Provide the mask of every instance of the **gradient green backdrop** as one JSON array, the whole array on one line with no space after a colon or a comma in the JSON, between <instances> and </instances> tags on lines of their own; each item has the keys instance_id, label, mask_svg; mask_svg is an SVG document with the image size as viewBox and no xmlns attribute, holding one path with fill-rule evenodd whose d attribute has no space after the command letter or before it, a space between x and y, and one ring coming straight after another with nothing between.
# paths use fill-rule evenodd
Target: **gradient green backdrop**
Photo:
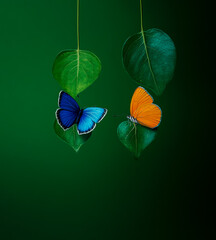
<instances>
[{"instance_id":1,"label":"gradient green backdrop","mask_svg":"<svg viewBox=\"0 0 216 240\"><path fill-rule=\"evenodd\" d=\"M156 139L143 153L139 160L135 160L119 141L116 132L117 126L125 117L116 118L111 115L122 114L126 116L129 112L129 105L132 94L137 85L133 82L123 68L121 57L121 49L126 38L140 30L139 0L80 0L80 48L92 51L102 60L102 71L98 80L80 95L80 105L84 107L91 106L101 106L109 109L108 115L97 127L88 142L83 146L78 154L56 136L53 130L54 114L57 107L57 99L60 88L57 82L53 79L51 71L53 62L58 52L64 49L76 48L76 0L10 1L0 0L0 100L1 104L0 127L0 240L37 240L41 239L52 240L108 240L112 239L149 240L208 239L214 232L213 225L207 215L212 214L211 203L211 187L213 176L212 160L208 152L214 147L208 136L214 125L211 102L213 94L213 69L207 66L209 59L204 55L210 48L210 29L206 4L198 5L197 1L143 0L144 14L144 29L157 27L169 34L176 44L177 52L177 65L174 78L160 98L154 96L156 102L163 109L163 119ZM207 125L206 116L210 119Z\"/></svg>"}]
</instances>

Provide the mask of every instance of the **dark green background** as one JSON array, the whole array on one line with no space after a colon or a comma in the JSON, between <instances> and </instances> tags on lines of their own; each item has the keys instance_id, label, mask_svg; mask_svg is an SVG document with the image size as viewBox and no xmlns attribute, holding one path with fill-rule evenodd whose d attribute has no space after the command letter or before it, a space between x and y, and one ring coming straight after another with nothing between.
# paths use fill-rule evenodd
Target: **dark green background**
<instances>
[{"instance_id":1,"label":"dark green background","mask_svg":"<svg viewBox=\"0 0 216 240\"><path fill-rule=\"evenodd\" d=\"M160 98L155 97L155 101L163 109L163 120L158 132L157 138L143 153L139 160L135 160L119 141L116 132L117 126L125 117L116 118L111 115L119 114L128 115L131 95L137 86L123 69L121 57L121 48L126 38L140 30L139 0L81 0L80 12L80 48L93 51L102 61L102 71L98 80L80 95L80 105L84 107L89 106L101 106L109 109L108 115L97 127L89 140L77 154L67 145L57 138L53 130L54 114L57 107L57 99L60 88L57 82L53 79L51 71L53 62L58 52L64 49L76 48L76 0L12 1L0 0L0 100L1 104L0 129L0 238L4 240L47 239L101 240L120 239L174 240L179 239L210 239L210 235L214 234L214 226L210 219L214 211L211 195L215 188L213 184L214 158L210 154L215 145L213 141L215 135L214 80L215 68L212 64L211 42L212 34L210 14L207 3L200 4L196 1L144 0L144 29L157 27L169 34L176 44L177 52L177 65L174 78Z\"/></svg>"}]
</instances>

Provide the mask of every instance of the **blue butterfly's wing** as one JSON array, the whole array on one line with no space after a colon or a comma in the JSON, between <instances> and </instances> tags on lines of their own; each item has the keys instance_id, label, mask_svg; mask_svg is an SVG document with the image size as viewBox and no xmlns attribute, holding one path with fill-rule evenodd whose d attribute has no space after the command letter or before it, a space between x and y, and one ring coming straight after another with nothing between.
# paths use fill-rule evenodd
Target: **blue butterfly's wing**
<instances>
[{"instance_id":1,"label":"blue butterfly's wing","mask_svg":"<svg viewBox=\"0 0 216 240\"><path fill-rule=\"evenodd\" d=\"M70 95L63 91L62 90L59 94L59 98L58 103L60 108L74 112L79 112L80 110L78 103L73 99Z\"/></svg>"},{"instance_id":2,"label":"blue butterfly's wing","mask_svg":"<svg viewBox=\"0 0 216 240\"><path fill-rule=\"evenodd\" d=\"M72 126L76 121L78 115L80 111L79 105L77 103L70 95L63 91L62 90L59 94L58 104L61 109L58 109L56 112L56 117L59 124L64 130L66 130Z\"/></svg>"},{"instance_id":3,"label":"blue butterfly's wing","mask_svg":"<svg viewBox=\"0 0 216 240\"><path fill-rule=\"evenodd\" d=\"M107 109L96 107L91 107L84 109L83 112L84 115L89 117L93 121L96 123L99 123L105 116L107 112Z\"/></svg>"},{"instance_id":4,"label":"blue butterfly's wing","mask_svg":"<svg viewBox=\"0 0 216 240\"><path fill-rule=\"evenodd\" d=\"M84 115L82 115L79 122L77 126L77 130L79 135L90 133L96 126L96 123L89 118L88 116Z\"/></svg>"},{"instance_id":5,"label":"blue butterfly's wing","mask_svg":"<svg viewBox=\"0 0 216 240\"><path fill-rule=\"evenodd\" d=\"M103 119L107 112L107 109L100 108L96 107L92 107L84 109L78 124L77 130L80 135L82 134L86 134L92 131L96 127L96 123L100 122Z\"/></svg>"},{"instance_id":6,"label":"blue butterfly's wing","mask_svg":"<svg viewBox=\"0 0 216 240\"><path fill-rule=\"evenodd\" d=\"M63 109L58 109L56 112L56 117L59 124L63 129L64 130L66 130L72 126L76 121L78 114L77 112L74 112Z\"/></svg>"}]
</instances>

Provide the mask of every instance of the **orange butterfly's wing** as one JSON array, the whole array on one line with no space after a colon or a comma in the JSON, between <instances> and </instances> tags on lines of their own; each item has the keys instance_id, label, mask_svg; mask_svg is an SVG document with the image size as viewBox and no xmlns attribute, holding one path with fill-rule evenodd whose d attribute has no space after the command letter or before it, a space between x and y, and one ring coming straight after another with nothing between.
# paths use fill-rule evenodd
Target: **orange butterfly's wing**
<instances>
[{"instance_id":1,"label":"orange butterfly's wing","mask_svg":"<svg viewBox=\"0 0 216 240\"><path fill-rule=\"evenodd\" d=\"M162 113L161 108L154 104L147 104L141 106L137 109L135 114L134 117L137 121L140 124L149 128L154 128L158 127L161 121Z\"/></svg>"},{"instance_id":2,"label":"orange butterfly's wing","mask_svg":"<svg viewBox=\"0 0 216 240\"><path fill-rule=\"evenodd\" d=\"M136 119L138 123L142 125L150 128L154 128L159 126L161 119L162 113L161 109L157 105L153 104L153 99L149 93L143 88L142 87L138 87L135 91L132 98L130 106L130 112L132 117Z\"/></svg>"},{"instance_id":3,"label":"orange butterfly's wing","mask_svg":"<svg viewBox=\"0 0 216 240\"><path fill-rule=\"evenodd\" d=\"M139 107L144 105L153 103L153 99L149 93L143 88L139 86L135 91L132 97L130 107L130 113L133 118L136 113L136 112Z\"/></svg>"}]
</instances>

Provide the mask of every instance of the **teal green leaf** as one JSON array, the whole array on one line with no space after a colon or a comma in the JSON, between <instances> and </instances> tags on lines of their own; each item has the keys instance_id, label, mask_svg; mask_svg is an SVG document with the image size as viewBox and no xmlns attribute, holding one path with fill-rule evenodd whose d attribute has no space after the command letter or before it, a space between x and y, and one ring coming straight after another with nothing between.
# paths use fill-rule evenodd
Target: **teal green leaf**
<instances>
[{"instance_id":1,"label":"teal green leaf","mask_svg":"<svg viewBox=\"0 0 216 240\"><path fill-rule=\"evenodd\" d=\"M128 120L121 123L120 124L117 129L117 133L119 138L123 145L131 151L135 156L136 157L140 157L141 152L153 141L156 135L156 130L153 130L142 126L138 124L132 123L132 122Z\"/></svg>"},{"instance_id":2,"label":"teal green leaf","mask_svg":"<svg viewBox=\"0 0 216 240\"><path fill-rule=\"evenodd\" d=\"M142 31L128 38L124 44L122 53L123 57L123 63L126 69L129 74L137 83L145 88L152 90L156 95L161 95L165 88L168 82L172 79L174 72L176 60L176 53L175 46L171 38L165 33L161 30L153 28L146 31Z\"/></svg>"},{"instance_id":3,"label":"teal green leaf","mask_svg":"<svg viewBox=\"0 0 216 240\"><path fill-rule=\"evenodd\" d=\"M78 152L81 146L88 140L91 135L91 133L87 134L79 135L77 132L77 127L78 126L74 125L69 129L65 131L61 128L57 121L55 120L54 124L54 128L55 132L63 141L67 143L77 152Z\"/></svg>"},{"instance_id":4,"label":"teal green leaf","mask_svg":"<svg viewBox=\"0 0 216 240\"><path fill-rule=\"evenodd\" d=\"M79 50L66 50L58 54L54 62L52 71L54 77L59 83L63 90L70 94L71 96L75 97L81 92L91 85L98 77L101 71L101 63L99 59L96 55L89 51Z\"/></svg>"}]
</instances>

